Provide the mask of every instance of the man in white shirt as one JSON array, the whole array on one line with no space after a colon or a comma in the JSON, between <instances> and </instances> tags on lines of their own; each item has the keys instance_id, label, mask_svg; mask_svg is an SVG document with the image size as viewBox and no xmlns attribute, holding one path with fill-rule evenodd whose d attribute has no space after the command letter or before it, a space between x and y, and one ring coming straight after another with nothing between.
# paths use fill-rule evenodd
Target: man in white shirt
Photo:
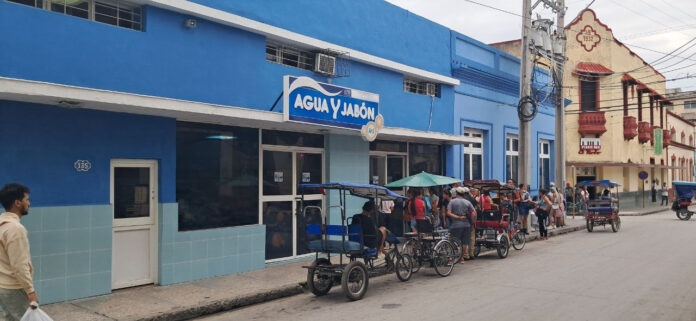
<instances>
[{"instance_id":1,"label":"man in white shirt","mask_svg":"<svg viewBox=\"0 0 696 321\"><path fill-rule=\"evenodd\" d=\"M15 183L5 185L0 191L0 202L6 211L0 215L0 304L8 321L19 321L32 302L37 303L32 308L38 307L38 300L33 285L33 266L32 266L27 232L24 226L20 223L20 219L29 214L29 189L25 186Z\"/></svg>"}]
</instances>

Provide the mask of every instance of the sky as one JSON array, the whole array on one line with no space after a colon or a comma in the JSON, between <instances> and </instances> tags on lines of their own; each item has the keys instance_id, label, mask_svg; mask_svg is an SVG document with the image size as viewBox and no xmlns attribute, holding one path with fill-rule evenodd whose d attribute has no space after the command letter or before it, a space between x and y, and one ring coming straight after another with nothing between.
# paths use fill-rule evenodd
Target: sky
<instances>
[{"instance_id":1,"label":"sky","mask_svg":"<svg viewBox=\"0 0 696 321\"><path fill-rule=\"evenodd\" d=\"M646 61L650 63L673 51L696 37L696 1L692 0L595 0L590 7L596 12L598 19L609 26L617 39L625 44ZM519 15L501 12L464 0L386 0L389 2L482 42L491 43L519 39L521 35L521 20L522 0L473 0L476 2L508 11ZM667 88L682 88L682 90L696 90L696 39L674 54L678 56L671 59L656 62L653 66L664 74L668 80L693 75L693 78L670 81L666 83ZM567 10L564 23L570 23L592 0L566 0ZM534 12L533 19L538 12L544 19L557 17L550 9L545 9L541 3Z\"/></svg>"}]
</instances>

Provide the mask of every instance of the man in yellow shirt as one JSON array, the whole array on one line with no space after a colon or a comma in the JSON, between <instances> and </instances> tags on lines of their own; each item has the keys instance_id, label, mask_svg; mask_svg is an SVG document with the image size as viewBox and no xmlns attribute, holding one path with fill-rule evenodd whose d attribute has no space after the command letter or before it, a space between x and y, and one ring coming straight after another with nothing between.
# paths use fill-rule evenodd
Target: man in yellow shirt
<instances>
[{"instance_id":1,"label":"man in yellow shirt","mask_svg":"<svg viewBox=\"0 0 696 321\"><path fill-rule=\"evenodd\" d=\"M32 302L37 302L32 308L38 307L38 300L33 285L33 268L31 260L27 231L20 222L21 218L29 213L29 188L20 184L6 184L0 191L0 202L6 211L0 215L0 304L8 321L19 321Z\"/></svg>"}]
</instances>

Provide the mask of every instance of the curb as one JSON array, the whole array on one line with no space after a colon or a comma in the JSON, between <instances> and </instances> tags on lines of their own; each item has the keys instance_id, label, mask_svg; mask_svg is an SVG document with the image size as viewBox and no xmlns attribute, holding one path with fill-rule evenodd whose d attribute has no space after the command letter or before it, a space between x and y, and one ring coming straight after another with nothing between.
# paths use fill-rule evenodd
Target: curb
<instances>
[{"instance_id":1,"label":"curb","mask_svg":"<svg viewBox=\"0 0 696 321\"><path fill-rule=\"evenodd\" d=\"M670 208L665 208L663 209L659 209L651 210L644 212L635 212L630 214L624 213L619 213L619 216L642 216L659 213L670 210Z\"/></svg>"},{"instance_id":2,"label":"curb","mask_svg":"<svg viewBox=\"0 0 696 321\"><path fill-rule=\"evenodd\" d=\"M260 293L229 299L219 300L205 303L199 306L186 307L152 316L144 317L137 319L143 321L181 321L236 309L261 303L269 302L274 300L301 294L306 292L306 282L303 281L295 285L290 285ZM584 225L560 229L556 229L549 231L549 236L555 236L585 229ZM537 241L538 235L531 235L526 241Z\"/></svg>"},{"instance_id":3,"label":"curb","mask_svg":"<svg viewBox=\"0 0 696 321\"><path fill-rule=\"evenodd\" d=\"M271 301L282 298L296 295L304 292L303 281L301 284L284 286L280 288L245 296L234 298L207 302L202 305L190 307L186 307L152 316L144 317L137 319L144 321L181 321L236 309L247 306Z\"/></svg>"}]
</instances>

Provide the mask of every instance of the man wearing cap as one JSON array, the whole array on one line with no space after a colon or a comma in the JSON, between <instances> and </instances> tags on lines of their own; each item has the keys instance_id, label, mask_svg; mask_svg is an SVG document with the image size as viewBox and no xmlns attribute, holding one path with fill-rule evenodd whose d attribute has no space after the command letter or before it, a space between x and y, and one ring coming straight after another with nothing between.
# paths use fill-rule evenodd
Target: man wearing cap
<instances>
[{"instance_id":1,"label":"man wearing cap","mask_svg":"<svg viewBox=\"0 0 696 321\"><path fill-rule=\"evenodd\" d=\"M462 261L468 260L470 256L468 249L470 243L471 237L472 220L471 219L472 215L475 215L475 210L472 204L463 197L470 192L467 187L459 187L455 188L456 196L457 197L448 203L447 214L452 220L449 231L452 236L458 238L462 244L462 252L463 254Z\"/></svg>"}]
</instances>

